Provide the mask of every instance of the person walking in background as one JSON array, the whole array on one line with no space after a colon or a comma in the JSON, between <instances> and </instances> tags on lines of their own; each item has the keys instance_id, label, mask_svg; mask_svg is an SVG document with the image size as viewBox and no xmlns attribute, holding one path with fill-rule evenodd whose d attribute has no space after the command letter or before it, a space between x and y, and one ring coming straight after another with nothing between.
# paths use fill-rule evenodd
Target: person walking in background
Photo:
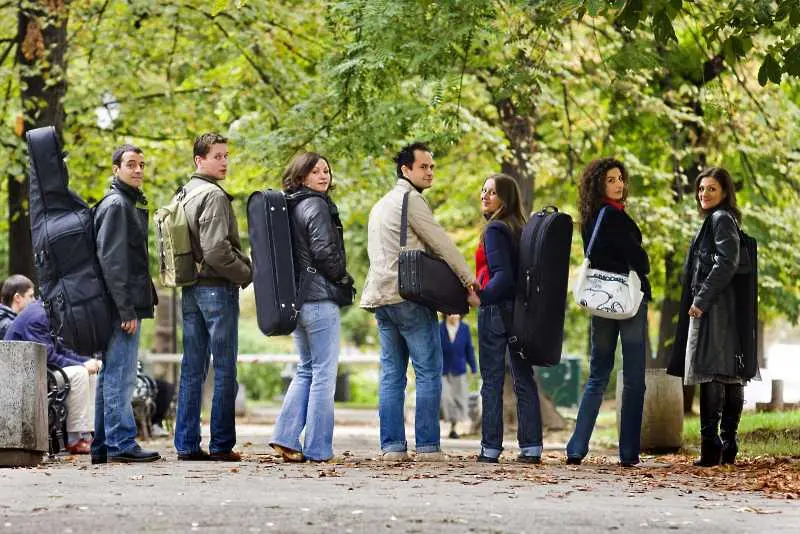
<instances>
[{"instance_id":1,"label":"person walking in background","mask_svg":"<svg viewBox=\"0 0 800 534\"><path fill-rule=\"evenodd\" d=\"M0 290L0 340L3 339L9 327L19 313L35 299L34 285L32 281L23 275L16 274L11 276L4 281Z\"/></svg>"},{"instance_id":2,"label":"person walking in background","mask_svg":"<svg viewBox=\"0 0 800 534\"><path fill-rule=\"evenodd\" d=\"M693 240L685 263L681 314L668 373L682 378L685 385L700 384L700 415L701 455L694 465L711 466L721 464L733 464L738 451L737 433L744 402L744 385L749 377L744 377L743 372L746 367L737 320L737 304L732 281L740 264L741 247L738 226L741 220L741 214L737 206L733 180L725 169L712 167L701 172L695 182L695 195L698 209L704 217L704 221Z\"/></svg>"},{"instance_id":3,"label":"person walking in background","mask_svg":"<svg viewBox=\"0 0 800 534\"><path fill-rule=\"evenodd\" d=\"M442 409L445 421L450 422L450 430L448 436L453 439L458 439L457 424L467 418L468 398L467 365L473 375L476 371L476 365L471 333L468 325L461 321L461 315L447 315L440 325L440 333L443 356L442 379Z\"/></svg>"},{"instance_id":4,"label":"person walking in background","mask_svg":"<svg viewBox=\"0 0 800 534\"><path fill-rule=\"evenodd\" d=\"M316 153L310 152L296 156L283 173L282 181L292 222L292 247L298 287L305 293L299 297L304 300L298 316L297 326L292 334L300 359L299 364L285 397L270 444L286 461L294 462L306 460L321 462L333 458L334 399L340 342L340 307L352 304L354 295L353 278L347 273L343 231L337 207L329 195L334 186L332 170L327 159ZM301 446L300 437L304 430L304 442Z\"/></svg>"},{"instance_id":5,"label":"person walking in background","mask_svg":"<svg viewBox=\"0 0 800 534\"><path fill-rule=\"evenodd\" d=\"M579 207L583 242L585 251L602 209L606 211L595 240L590 260L593 268L624 274L633 269L639 277L644 298L635 316L625 321L592 316L590 326L590 373L580 402L575 430L566 446L567 464L578 465L588 453L590 440L613 366L618 337L622 337L623 389L620 421L619 452L620 465L629 467L639 463L641 426L645 388L645 362L647 303L652 297L647 275L650 269L648 256L642 245L642 235L638 226L624 209L629 192L629 178L623 163L611 157L591 161L582 172L579 189Z\"/></svg>"},{"instance_id":6,"label":"person walking in background","mask_svg":"<svg viewBox=\"0 0 800 534\"><path fill-rule=\"evenodd\" d=\"M480 285L478 319L479 359L482 382L481 392L482 404L482 431L481 448L477 462L498 463L503 449L503 393L509 333L514 302L520 238L525 222L518 185L512 178L503 174L495 174L486 179L481 190L481 213L488 222L484 228L476 255L477 280ZM525 463L540 463L543 446L542 427L538 392L532 366L515 353L511 353L510 359L514 388L517 397L518 439L520 450L518 461Z\"/></svg>"},{"instance_id":7,"label":"person walking in background","mask_svg":"<svg viewBox=\"0 0 800 534\"><path fill-rule=\"evenodd\" d=\"M441 397L442 350L437 315L431 308L401 298L398 285L398 262L400 250L401 214L404 196L408 193L408 249L427 249L443 259L463 282L471 303L475 306L474 279L464 258L436 220L422 192L432 186L435 166L431 150L423 143L414 143L401 149L395 159L397 180L395 186L374 205L369 215L368 236L369 269L360 306L375 313L381 347L379 389L379 408L381 459L387 461L404 461L408 459L404 419L404 409L407 367L410 359L415 372L416 386L415 429L416 459L420 461L442 461L447 458L440 450L439 412Z\"/></svg>"},{"instance_id":8,"label":"person walking in background","mask_svg":"<svg viewBox=\"0 0 800 534\"><path fill-rule=\"evenodd\" d=\"M232 450L236 442L235 415L235 400L238 389L237 377L239 290L249 284L252 276L250 259L242 252L237 223L232 206L232 198L219 184L228 174L228 148L227 139L215 133L206 133L196 138L193 149L196 170L185 187L187 199L194 188L204 187L208 190L192 196L184 205L195 262L200 265L197 284L182 288L183 338L184 352L181 367L174 443L180 461L240 461L242 455ZM212 353L215 373L210 425L211 437L209 446L210 454L201 448L200 418L203 387Z\"/></svg>"},{"instance_id":9,"label":"person walking in background","mask_svg":"<svg viewBox=\"0 0 800 534\"><path fill-rule=\"evenodd\" d=\"M94 225L96 240L97 256L105 284L114 306L112 335L103 359L104 363L97 380L97 393L95 401L94 436L92 443L92 463L121 462L143 462L159 460L159 452L142 449L136 442L137 428L131 402L136 384L139 341L141 329L141 320L154 317L154 307L157 297L149 272L147 203L141 188L144 180L145 162L142 149L126 143L112 153L112 183L106 194L94 210Z\"/></svg>"}]
</instances>

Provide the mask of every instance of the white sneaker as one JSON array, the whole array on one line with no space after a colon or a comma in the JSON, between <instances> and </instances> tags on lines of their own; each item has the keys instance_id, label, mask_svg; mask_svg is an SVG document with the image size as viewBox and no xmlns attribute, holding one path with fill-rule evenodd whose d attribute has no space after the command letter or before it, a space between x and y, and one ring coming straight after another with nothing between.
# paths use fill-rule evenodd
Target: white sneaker
<instances>
[{"instance_id":1,"label":"white sneaker","mask_svg":"<svg viewBox=\"0 0 800 534\"><path fill-rule=\"evenodd\" d=\"M169 433L159 424L152 424L151 437L155 438L168 437Z\"/></svg>"},{"instance_id":2,"label":"white sneaker","mask_svg":"<svg viewBox=\"0 0 800 534\"><path fill-rule=\"evenodd\" d=\"M388 451L380 453L380 461L385 462L405 462L412 461L406 451Z\"/></svg>"},{"instance_id":3,"label":"white sneaker","mask_svg":"<svg viewBox=\"0 0 800 534\"><path fill-rule=\"evenodd\" d=\"M420 462L445 462L449 461L449 457L445 453L441 451L437 451L433 452L417 452L415 456L415 461Z\"/></svg>"}]
</instances>

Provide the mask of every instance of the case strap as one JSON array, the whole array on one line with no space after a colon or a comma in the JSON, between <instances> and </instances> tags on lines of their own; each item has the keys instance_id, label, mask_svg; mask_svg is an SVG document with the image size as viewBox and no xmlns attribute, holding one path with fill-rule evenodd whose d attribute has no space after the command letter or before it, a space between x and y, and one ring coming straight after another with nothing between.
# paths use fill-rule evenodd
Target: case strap
<instances>
[{"instance_id":1,"label":"case strap","mask_svg":"<svg viewBox=\"0 0 800 534\"><path fill-rule=\"evenodd\" d=\"M402 205L401 216L401 225L400 242L400 246L401 250L405 248L407 244L408 222L408 206L410 190L404 193Z\"/></svg>"}]
</instances>

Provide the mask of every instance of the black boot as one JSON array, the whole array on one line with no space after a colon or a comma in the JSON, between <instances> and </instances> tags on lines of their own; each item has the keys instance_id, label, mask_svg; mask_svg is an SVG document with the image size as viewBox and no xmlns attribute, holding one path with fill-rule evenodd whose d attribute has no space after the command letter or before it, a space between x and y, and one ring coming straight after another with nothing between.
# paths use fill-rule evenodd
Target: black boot
<instances>
[{"instance_id":1,"label":"black boot","mask_svg":"<svg viewBox=\"0 0 800 534\"><path fill-rule=\"evenodd\" d=\"M725 384L725 398L721 417L720 434L723 446L721 464L734 464L736 456L738 452L737 432L742 412L744 400L743 386L738 384Z\"/></svg>"},{"instance_id":2,"label":"black boot","mask_svg":"<svg viewBox=\"0 0 800 534\"><path fill-rule=\"evenodd\" d=\"M693 465L705 467L719 465L721 461L722 443L719 434L719 428L724 397L724 385L715 382L700 384L700 422L701 444L701 456Z\"/></svg>"}]
</instances>

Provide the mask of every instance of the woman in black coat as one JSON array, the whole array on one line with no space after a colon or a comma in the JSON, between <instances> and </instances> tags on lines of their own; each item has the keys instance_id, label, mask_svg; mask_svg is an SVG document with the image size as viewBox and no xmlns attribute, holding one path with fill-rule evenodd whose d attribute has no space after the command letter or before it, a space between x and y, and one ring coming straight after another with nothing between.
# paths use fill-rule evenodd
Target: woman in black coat
<instances>
[{"instance_id":1,"label":"woman in black coat","mask_svg":"<svg viewBox=\"0 0 800 534\"><path fill-rule=\"evenodd\" d=\"M640 279L644 297L635 316L625 320L619 320L595 316L591 318L590 335L590 373L580 403L575 429L566 447L568 464L579 465L588 452L590 440L615 361L616 345L621 338L623 367L623 386L620 415L619 456L621 466L630 467L640 462L640 439L645 388L646 328L648 303L651 299L651 290L647 275L650 269L649 258L642 245L642 234L637 224L624 208L629 189L628 174L622 162L612 158L602 158L590 162L582 173L579 194L579 204L584 251L587 247L596 225L600 224L590 257L592 267L613 273L628 274L632 268Z\"/></svg>"},{"instance_id":2,"label":"woman in black coat","mask_svg":"<svg viewBox=\"0 0 800 534\"><path fill-rule=\"evenodd\" d=\"M744 363L737 323L736 297L732 282L740 263L740 238L738 226L741 216L736 204L735 191L730 173L721 168L710 168L700 173L695 182L696 202L705 219L693 241L685 264L681 312L673 353L668 372L683 378L685 385L700 384L701 456L695 464L701 466L711 466L723 463L733 464L738 450L736 436L743 405Z\"/></svg>"}]
</instances>

